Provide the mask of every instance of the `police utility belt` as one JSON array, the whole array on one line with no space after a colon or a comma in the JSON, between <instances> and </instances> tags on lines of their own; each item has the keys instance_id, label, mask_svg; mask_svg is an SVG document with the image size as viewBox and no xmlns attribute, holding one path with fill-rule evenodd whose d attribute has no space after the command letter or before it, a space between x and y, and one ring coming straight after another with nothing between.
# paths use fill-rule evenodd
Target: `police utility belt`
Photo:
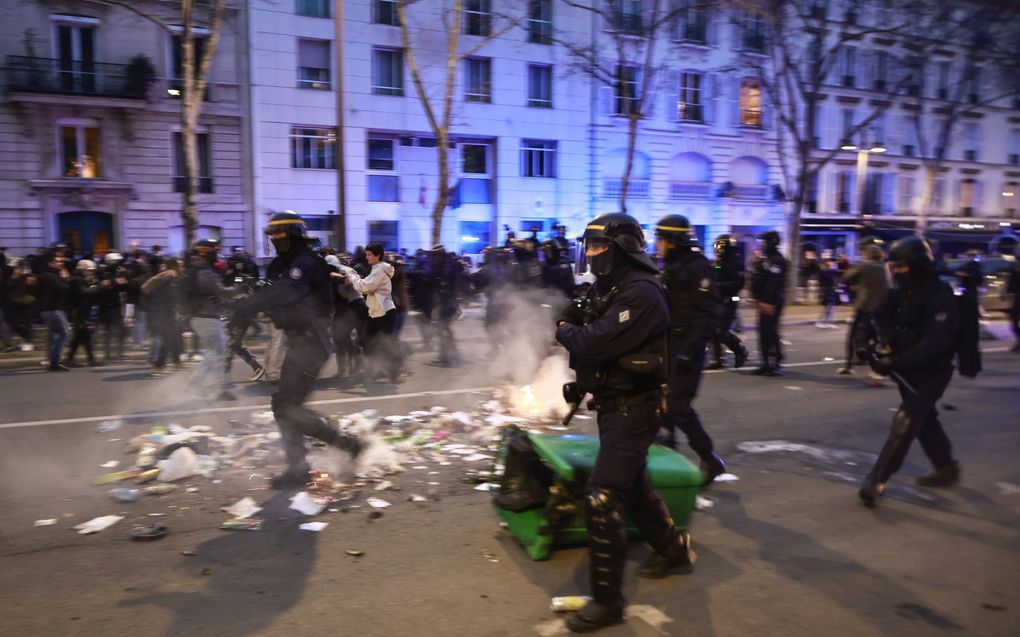
<instances>
[{"instance_id":1,"label":"police utility belt","mask_svg":"<svg viewBox=\"0 0 1020 637\"><path fill-rule=\"evenodd\" d=\"M634 408L661 403L663 396L662 388L637 394L611 398L595 399L589 400L586 407L591 411L596 411L602 414L613 413L623 411Z\"/></svg>"}]
</instances>

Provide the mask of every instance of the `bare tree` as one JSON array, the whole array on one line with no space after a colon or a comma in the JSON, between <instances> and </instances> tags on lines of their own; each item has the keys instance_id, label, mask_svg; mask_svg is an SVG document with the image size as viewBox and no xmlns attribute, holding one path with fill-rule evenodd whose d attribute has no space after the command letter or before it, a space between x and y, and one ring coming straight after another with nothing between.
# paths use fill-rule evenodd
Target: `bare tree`
<instances>
[{"instance_id":1,"label":"bare tree","mask_svg":"<svg viewBox=\"0 0 1020 637\"><path fill-rule=\"evenodd\" d=\"M449 159L449 146L454 114L454 101L457 84L457 69L465 59L477 54L490 42L518 26L523 18L501 13L475 14L485 28L479 29L484 35L473 36L469 46L462 46L466 0L452 0L451 5L444 0L439 12L441 30L446 46L442 61L441 82L430 81L429 86L438 87L438 95L430 93L426 85L426 69L419 60L425 47L420 40L436 18L436 13L429 2L421 0L397 0L396 6L403 52L416 93L432 132L435 136L439 176L436 199L432 209L432 244L440 243L442 222L451 192Z\"/></svg>"},{"instance_id":2,"label":"bare tree","mask_svg":"<svg viewBox=\"0 0 1020 637\"><path fill-rule=\"evenodd\" d=\"M663 71L672 43L671 33L681 15L696 3L673 0L628 1L624 0L560 0L565 7L586 12L605 27L604 37L600 38L601 26L597 28L588 44L574 40L568 35L558 35L555 40L570 53L572 70L588 76L599 85L615 92L614 113L625 118L627 127L627 145L620 194L620 210L627 212L626 200L629 192L637 140L641 122L652 114L657 88L663 81ZM607 43L614 57L605 57ZM702 0L697 0L697 5L702 6Z\"/></svg>"},{"instance_id":3,"label":"bare tree","mask_svg":"<svg viewBox=\"0 0 1020 637\"><path fill-rule=\"evenodd\" d=\"M180 93L181 103L181 129L184 153L185 181L181 214L188 246L195 240L198 223L197 201L199 164L196 131L208 83L208 72L219 41L226 0L203 1L199 0L180 0L179 7L162 8L162 2L150 10L133 0L86 0L94 3L123 9L154 23L167 34L180 37L182 52L182 73ZM195 29L201 23L208 32L201 54L196 56ZM180 19L179 30L173 23ZM196 4L201 8L196 17Z\"/></svg>"},{"instance_id":4,"label":"bare tree","mask_svg":"<svg viewBox=\"0 0 1020 637\"><path fill-rule=\"evenodd\" d=\"M933 87L920 86L914 99L909 101L908 130L916 142L918 155L924 167L924 183L917 216L917 235L926 236L929 213L934 201L937 179L947 154L963 123L981 118L980 109L1020 96L1020 10L1007 4L991 3L961 3L950 0L928 0L935 11L929 13L938 20L928 20L917 33L919 46L932 51L942 51L953 55L934 65L927 55L917 57L916 72L919 78L924 76L925 67L935 70ZM936 99L922 99L925 93Z\"/></svg>"},{"instance_id":5,"label":"bare tree","mask_svg":"<svg viewBox=\"0 0 1020 637\"><path fill-rule=\"evenodd\" d=\"M908 61L918 56L919 48L911 35L918 18L917 4L896 0L735 0L733 5L738 11L763 16L768 26L768 42L763 56L749 56L742 61L743 67L754 73L775 118L779 161L787 195L787 231L790 260L790 287L797 286L799 272L801 216L814 192L820 171L838 157L847 145L860 144L865 133L873 129L887 111L910 90L917 77ZM853 122L841 122L839 137L830 149L822 148L819 116L821 104L839 93L842 88L861 88L869 92L865 99L851 94L855 116ZM871 66L876 75L848 71L852 67ZM880 65L874 63L874 56L882 56ZM872 136L869 142L885 142ZM858 184L858 194L863 193L863 184Z\"/></svg>"}]
</instances>

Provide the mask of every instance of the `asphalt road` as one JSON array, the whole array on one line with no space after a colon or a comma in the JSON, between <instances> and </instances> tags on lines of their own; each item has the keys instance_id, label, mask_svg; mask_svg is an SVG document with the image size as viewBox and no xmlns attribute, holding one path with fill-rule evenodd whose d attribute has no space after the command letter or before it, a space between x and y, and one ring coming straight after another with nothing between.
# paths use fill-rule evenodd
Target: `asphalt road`
<instances>
[{"instance_id":1,"label":"asphalt road","mask_svg":"<svg viewBox=\"0 0 1020 637\"><path fill-rule=\"evenodd\" d=\"M152 380L138 363L55 374L27 368L0 374L0 635L217 635L500 636L565 634L561 619L548 611L549 597L585 591L586 561L583 549L562 549L543 562L532 562L499 525L485 494L463 481L464 463L429 463L391 478L402 491L383 493L393 504L380 519L369 521L365 508L317 516L331 524L319 534L296 529L306 518L288 509L286 497L262 489L262 477L239 470L185 481L200 490L118 505L92 482L106 460L125 460L122 442L158 423L206 424L225 432L268 403L268 385L238 383L238 403L209 403L188 392L184 374ZM961 485L941 492L914 487L911 478L929 470L917 447L877 510L856 503L856 486L884 439L897 399L893 388L867 388L863 378L835 376L845 331L786 326L790 367L785 378L764 379L733 371L707 374L697 408L738 481L716 484L705 493L713 507L696 513L691 525L699 558L693 573L651 582L625 579L632 618L604 635L1020 635L1020 356L1009 353L1003 324L995 326L1003 341L985 341L985 371L977 381L955 378L943 402L943 419L964 471ZM432 354L416 352L407 357L412 376L403 384L345 390L324 379L312 398L324 413L349 413L370 407L388 415L441 405L451 409L472 409L517 369L517 352L508 352L499 370L480 363L450 370L430 364ZM223 531L221 507L249 494L264 508L259 532ZM163 513L171 534L156 543L132 543L126 532L150 513ZM476 315L456 324L467 354L480 358L487 348ZM123 522L96 535L75 535L69 527L94 516L123 513ZM99 434L96 424L117 415L124 420L121 429ZM629 559L639 562L648 550L635 542ZM429 502L406 502L408 494L429 491ZM35 528L32 521L57 517L57 525ZM591 432L594 421L581 419L574 428ZM346 555L348 548L366 552L359 558Z\"/></svg>"}]
</instances>

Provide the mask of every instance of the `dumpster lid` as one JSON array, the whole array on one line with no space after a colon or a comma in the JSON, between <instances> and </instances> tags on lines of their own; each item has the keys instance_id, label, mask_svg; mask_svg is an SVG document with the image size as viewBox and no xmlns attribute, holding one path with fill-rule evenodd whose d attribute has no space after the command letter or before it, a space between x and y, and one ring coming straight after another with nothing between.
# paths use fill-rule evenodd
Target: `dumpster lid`
<instances>
[{"instance_id":1,"label":"dumpster lid","mask_svg":"<svg viewBox=\"0 0 1020 637\"><path fill-rule=\"evenodd\" d=\"M564 435L545 435L528 433L528 436L536 452L559 473L568 479L574 479L578 470L590 475L600 446L598 436L568 434ZM700 487L703 479L700 470L683 456L675 451L659 445L652 445L649 450L648 461L648 468L653 486L666 488L687 487Z\"/></svg>"}]
</instances>

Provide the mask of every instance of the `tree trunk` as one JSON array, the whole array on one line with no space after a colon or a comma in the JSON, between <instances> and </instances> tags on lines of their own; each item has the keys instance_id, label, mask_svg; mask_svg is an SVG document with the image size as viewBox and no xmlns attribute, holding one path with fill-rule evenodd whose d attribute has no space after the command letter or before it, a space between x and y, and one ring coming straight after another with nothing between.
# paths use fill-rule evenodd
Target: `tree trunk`
<instances>
[{"instance_id":1,"label":"tree trunk","mask_svg":"<svg viewBox=\"0 0 1020 637\"><path fill-rule=\"evenodd\" d=\"M801 258L800 240L801 230L800 226L805 197L805 188L809 178L805 170L801 170L798 178L797 191L792 203L788 225L788 268L787 277L788 299L796 299L796 293L799 287L799 274Z\"/></svg>"},{"instance_id":2,"label":"tree trunk","mask_svg":"<svg viewBox=\"0 0 1020 637\"><path fill-rule=\"evenodd\" d=\"M920 204L917 215L916 234L922 238L926 237L928 214L933 199L935 182L938 172L938 166L934 165L925 165L925 181Z\"/></svg>"},{"instance_id":3,"label":"tree trunk","mask_svg":"<svg viewBox=\"0 0 1020 637\"><path fill-rule=\"evenodd\" d=\"M185 0L182 4L183 31L181 36L182 60L181 130L185 172L183 202L181 214L184 225L186 246L190 247L196 239L198 217L196 196L197 166L198 162L195 135L195 121L197 117L197 100L202 99L195 91L195 49L192 34L192 1Z\"/></svg>"},{"instance_id":4,"label":"tree trunk","mask_svg":"<svg viewBox=\"0 0 1020 637\"><path fill-rule=\"evenodd\" d=\"M627 213L627 208L626 201L630 188L630 184L633 167L633 163L636 146L636 140L639 121L639 117L633 114L628 114L628 140L625 169L622 180L620 202L620 212Z\"/></svg>"},{"instance_id":5,"label":"tree trunk","mask_svg":"<svg viewBox=\"0 0 1020 637\"><path fill-rule=\"evenodd\" d=\"M449 202L450 187L449 182L449 164L448 160L449 148L449 137L445 129L440 129L437 136L437 157L439 174L436 200L433 207L432 216L433 225L431 234L433 246L441 243L442 222L446 208Z\"/></svg>"}]
</instances>

